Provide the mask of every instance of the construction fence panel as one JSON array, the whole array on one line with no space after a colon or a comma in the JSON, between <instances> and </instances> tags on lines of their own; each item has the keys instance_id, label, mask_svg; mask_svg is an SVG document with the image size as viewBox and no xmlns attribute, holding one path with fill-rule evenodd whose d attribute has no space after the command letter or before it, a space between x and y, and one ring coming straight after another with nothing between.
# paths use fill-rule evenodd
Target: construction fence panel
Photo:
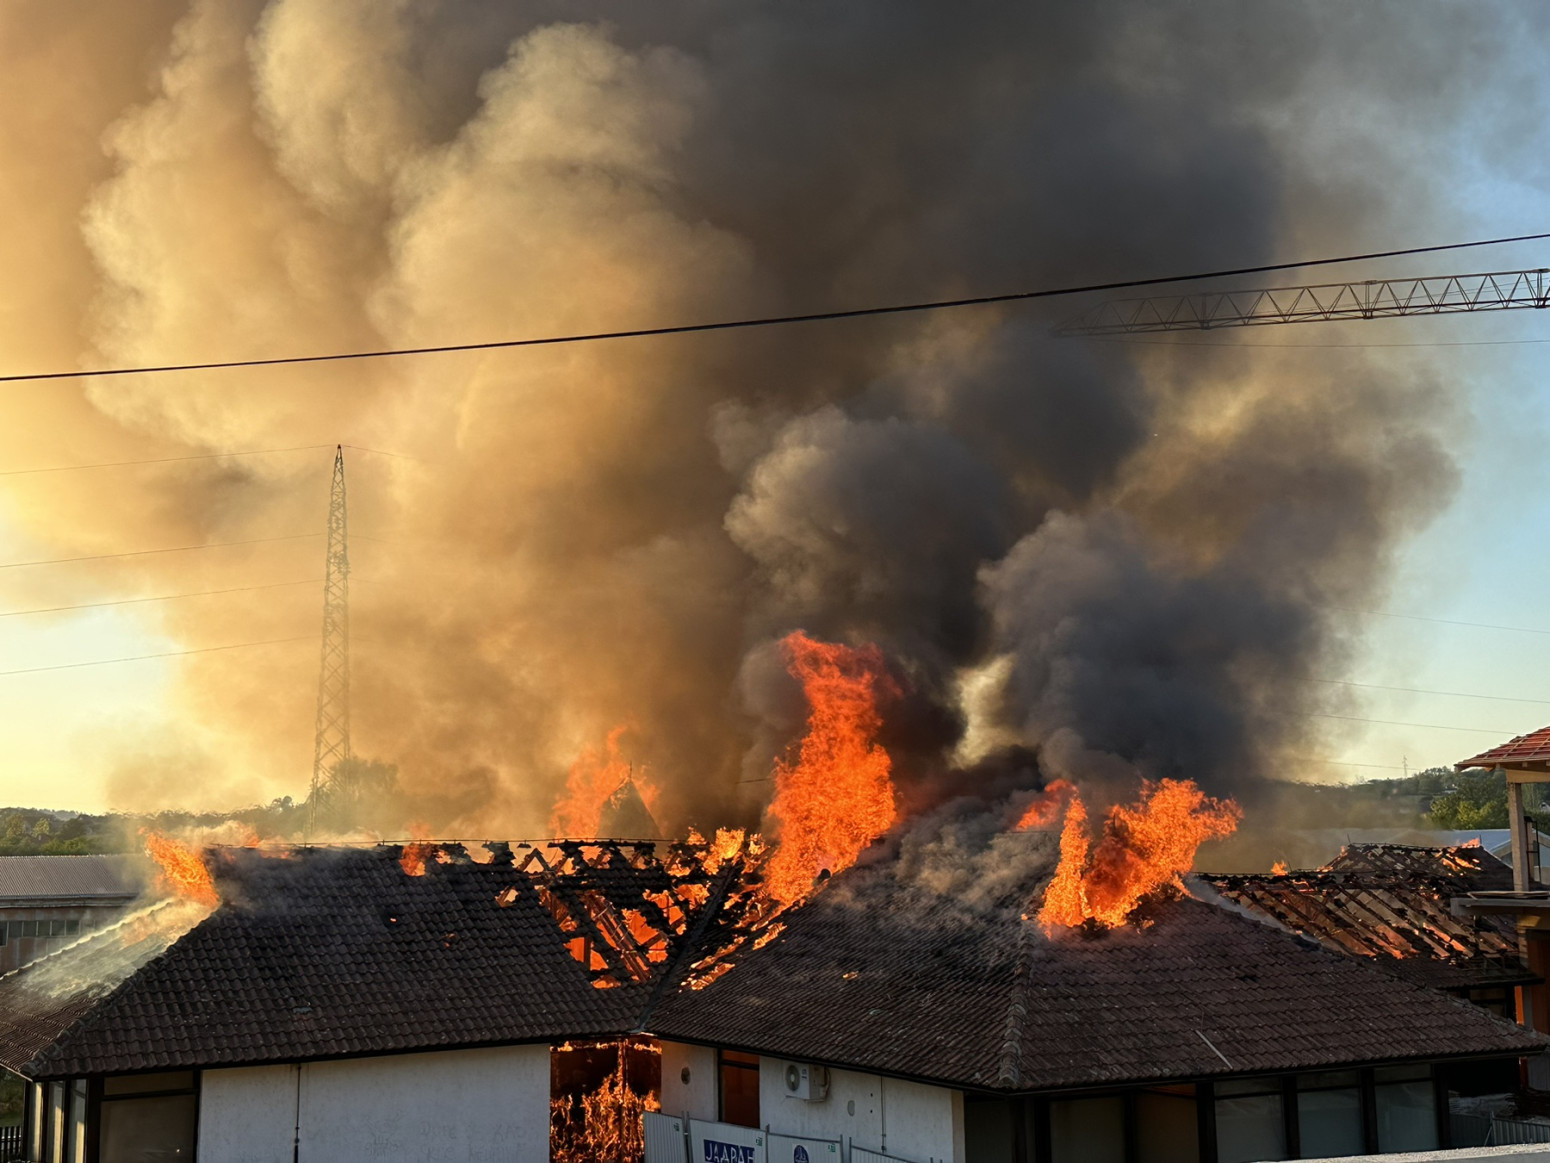
<instances>
[{"instance_id":1,"label":"construction fence panel","mask_svg":"<svg viewBox=\"0 0 1550 1163\"><path fill-rule=\"evenodd\" d=\"M842 1142L785 1135L771 1132L767 1136L768 1163L841 1163Z\"/></svg>"},{"instance_id":2,"label":"construction fence panel","mask_svg":"<svg viewBox=\"0 0 1550 1163\"><path fill-rule=\"evenodd\" d=\"M767 1163L766 1134L762 1130L736 1125L691 1119L689 1126L690 1163Z\"/></svg>"},{"instance_id":3,"label":"construction fence panel","mask_svg":"<svg viewBox=\"0 0 1550 1163\"><path fill-rule=\"evenodd\" d=\"M688 1145L683 1118L647 1111L643 1116L644 1163L688 1163Z\"/></svg>"},{"instance_id":4,"label":"construction fence panel","mask_svg":"<svg viewBox=\"0 0 1550 1163\"><path fill-rule=\"evenodd\" d=\"M857 1147L853 1145L849 1149L847 1163L920 1163L920 1161L905 1159L901 1157ZM934 1158L929 1163L937 1163Z\"/></svg>"}]
</instances>

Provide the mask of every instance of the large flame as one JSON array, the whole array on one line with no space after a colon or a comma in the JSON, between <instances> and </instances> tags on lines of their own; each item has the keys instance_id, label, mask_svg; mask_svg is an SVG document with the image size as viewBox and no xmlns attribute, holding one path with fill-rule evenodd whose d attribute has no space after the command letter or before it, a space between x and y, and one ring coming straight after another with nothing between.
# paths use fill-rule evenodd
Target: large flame
<instances>
[{"instance_id":1,"label":"large flame","mask_svg":"<svg viewBox=\"0 0 1550 1163\"><path fill-rule=\"evenodd\" d=\"M1192 781L1165 779L1144 785L1140 800L1132 806L1117 805L1110 810L1098 848L1091 850L1085 806L1073 790L1062 833L1060 863L1044 897L1038 920L1048 929L1091 921L1108 928L1122 924L1143 897L1171 883L1182 888L1181 875L1192 868L1196 851L1203 841L1233 833L1242 814L1235 801L1207 798Z\"/></svg>"},{"instance_id":2,"label":"large flame","mask_svg":"<svg viewBox=\"0 0 1550 1163\"><path fill-rule=\"evenodd\" d=\"M609 731L602 749L591 746L585 747L569 770L564 794L555 804L550 820L550 835L557 837L596 837L602 835L603 813L610 800L632 781L649 813L654 811L659 792L654 784L621 756L620 740L630 726L622 723Z\"/></svg>"},{"instance_id":3,"label":"large flame","mask_svg":"<svg viewBox=\"0 0 1550 1163\"><path fill-rule=\"evenodd\" d=\"M158 882L163 889L212 909L219 905L219 897L211 875L199 853L189 846L154 832L147 832L145 836L145 851L159 869Z\"/></svg>"},{"instance_id":4,"label":"large flame","mask_svg":"<svg viewBox=\"0 0 1550 1163\"><path fill-rule=\"evenodd\" d=\"M776 793L769 810L779 844L765 867L767 890L778 900L789 904L804 897L822 871L837 872L853 864L862 850L895 823L897 813L889 755L874 741L880 725L877 696L893 689L877 646L852 647L815 641L798 630L783 640L791 673L801 681L810 711L797 763L778 762L775 771Z\"/></svg>"}]
</instances>

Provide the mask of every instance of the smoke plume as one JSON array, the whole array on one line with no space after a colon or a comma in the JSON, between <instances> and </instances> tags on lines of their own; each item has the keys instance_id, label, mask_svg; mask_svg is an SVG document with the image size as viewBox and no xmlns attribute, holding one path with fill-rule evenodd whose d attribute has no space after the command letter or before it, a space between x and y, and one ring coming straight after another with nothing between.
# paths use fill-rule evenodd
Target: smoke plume
<instances>
[{"instance_id":1,"label":"smoke plume","mask_svg":"<svg viewBox=\"0 0 1550 1163\"><path fill-rule=\"evenodd\" d=\"M575 758L622 723L667 828L756 821L806 709L773 644L798 627L817 639L877 643L904 692L883 730L907 804L1016 793L1046 776L1189 776L1217 795L1310 747L1331 694L1309 682L1355 649L1346 609L1381 593L1398 540L1439 508L1453 484L1443 386L1359 356L1274 364L1233 351L1052 339L1049 312L988 309L746 332L350 363L18 385L6 395L0 462L19 467L316 446L296 452L9 478L0 515L19 559L292 537L296 539L9 572L7 608L297 582L137 608L179 649L315 635L331 446L345 442L351 502L355 751L397 766L401 814L449 834L540 834ZM0 188L4 370L201 361L630 328L1235 266L1419 236L1437 222L1407 134L1449 118L1483 60L1511 34L1508 18L1399 4L1195 3L1006 6L869 0L672 7L467 0L95 0L81 5L10 5L0 17L6 175ZM123 806L170 768L191 802L306 793L317 664L315 640L192 655L177 663L175 732L124 730L114 786Z\"/></svg>"}]
</instances>

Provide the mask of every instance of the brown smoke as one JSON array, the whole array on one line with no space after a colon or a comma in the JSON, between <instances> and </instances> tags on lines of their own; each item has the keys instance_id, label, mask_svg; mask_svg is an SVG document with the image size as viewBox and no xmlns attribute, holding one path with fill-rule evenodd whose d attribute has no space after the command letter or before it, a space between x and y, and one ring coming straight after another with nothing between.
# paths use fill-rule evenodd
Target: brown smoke
<instances>
[{"instance_id":1,"label":"brown smoke","mask_svg":"<svg viewBox=\"0 0 1550 1163\"><path fill-rule=\"evenodd\" d=\"M935 775L961 740L961 674L1006 655L1005 681L977 694L986 738L1022 740L1050 767L1197 775L1213 790L1310 742L1311 676L1350 649L1336 607L1380 589L1396 538L1438 507L1451 484L1438 389L1360 359L1269 366L1234 354L1051 340L1047 316L986 311L771 331L345 364L27 385L7 391L0 463L23 466L340 442L405 455L350 451L356 751L398 765L405 812L442 831L540 833L572 759L626 722L670 827L756 815L773 755L801 728L800 694L769 646L787 631L880 642L915 702L889 742L906 785ZM669 14L644 5L302 0L100 1L1 13L0 246L10 278L0 298L5 370L236 358L635 327L1248 263L1411 235L1427 212L1392 210L1373 192L1412 170L1402 142L1411 118L1437 117L1501 32L1450 37L1461 15L1382 4L1345 14L1306 4L1031 6L874 3L711 6ZM21 554L61 556L317 533L324 523L329 451L11 479L3 506ZM122 737L119 798L177 779L191 803L304 793L309 767L317 647L310 641L188 657L178 664L182 738ZM316 538L15 573L4 580L7 607L301 580L322 572ZM303 585L146 607L147 621L187 648L316 633L318 587ZM1330 74L1367 120L1347 133L1317 119ZM1459 50L1410 82L1421 46L1443 42ZM1364 136L1390 120L1392 150Z\"/></svg>"}]
</instances>

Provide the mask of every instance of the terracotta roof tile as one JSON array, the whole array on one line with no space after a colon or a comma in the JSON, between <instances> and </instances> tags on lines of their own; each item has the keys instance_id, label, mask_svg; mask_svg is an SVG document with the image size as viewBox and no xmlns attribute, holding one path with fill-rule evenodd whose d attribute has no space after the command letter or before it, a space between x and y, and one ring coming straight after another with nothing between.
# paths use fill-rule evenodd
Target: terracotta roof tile
<instances>
[{"instance_id":1,"label":"terracotta roof tile","mask_svg":"<svg viewBox=\"0 0 1550 1163\"><path fill-rule=\"evenodd\" d=\"M1505 743L1456 764L1457 768L1474 767L1492 767L1537 762L1550 762L1550 725L1538 730L1512 739Z\"/></svg>"}]
</instances>

